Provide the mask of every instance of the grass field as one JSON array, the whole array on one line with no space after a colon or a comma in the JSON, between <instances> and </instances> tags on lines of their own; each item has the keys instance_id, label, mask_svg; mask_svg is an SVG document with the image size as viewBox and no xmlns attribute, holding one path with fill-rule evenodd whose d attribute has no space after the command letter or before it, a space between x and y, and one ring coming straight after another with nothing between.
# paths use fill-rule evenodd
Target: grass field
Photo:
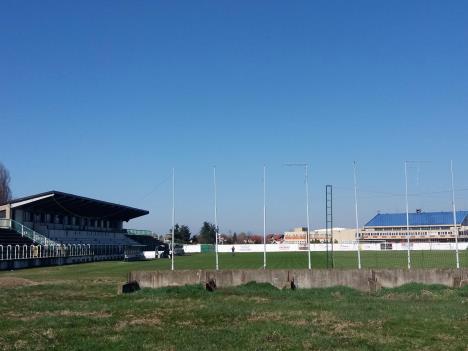
<instances>
[{"instance_id":1,"label":"grass field","mask_svg":"<svg viewBox=\"0 0 468 351\"><path fill-rule=\"evenodd\" d=\"M411 285L382 291L372 295L341 287L326 289L282 291L267 285L251 284L237 288L223 289L210 294L198 286L141 291L127 295L117 295L117 283L124 281L128 272L134 270L168 269L170 260L139 262L104 262L56 267L50 267L0 273L0 350L198 350L332 350L442 350L468 350L468 287L456 290L438 286ZM225 268L260 268L263 256L257 254L220 255L220 265ZM269 257L272 268L304 268L305 253L292 254L274 254ZM215 259L212 254L177 257L176 268L212 268Z\"/></svg>"}]
</instances>

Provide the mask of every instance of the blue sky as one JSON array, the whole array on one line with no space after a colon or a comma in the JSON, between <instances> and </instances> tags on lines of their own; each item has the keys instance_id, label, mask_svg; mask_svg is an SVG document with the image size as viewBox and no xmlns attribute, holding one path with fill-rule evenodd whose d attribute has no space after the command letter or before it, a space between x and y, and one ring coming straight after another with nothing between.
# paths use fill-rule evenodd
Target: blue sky
<instances>
[{"instance_id":1,"label":"blue sky","mask_svg":"<svg viewBox=\"0 0 468 351\"><path fill-rule=\"evenodd\" d=\"M0 160L10 170L15 197L55 189L148 209L151 215L131 222L128 226L165 232L171 224L171 167L176 169L176 219L197 232L203 220L213 221L212 166L217 165L219 220L221 231L262 231L262 166L268 165L268 232L279 232L305 223L303 170L284 166L285 161L310 162L311 218L312 227L325 227L325 184L334 184L335 225L354 226L352 161L358 161L360 222L365 222L378 212L404 211L404 159L429 161L409 168L410 208L421 207L426 210L450 210L450 159L454 160L458 207L468 209L468 175L466 127L468 123L468 3L461 1L138 1L4 1L0 3L0 121L3 130Z\"/></svg>"}]
</instances>

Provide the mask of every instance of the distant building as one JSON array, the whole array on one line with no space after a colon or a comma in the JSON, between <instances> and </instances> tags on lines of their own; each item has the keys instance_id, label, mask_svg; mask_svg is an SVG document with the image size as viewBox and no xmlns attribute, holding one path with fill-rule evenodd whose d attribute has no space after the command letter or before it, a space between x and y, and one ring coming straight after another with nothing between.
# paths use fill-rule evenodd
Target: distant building
<instances>
[{"instance_id":1,"label":"distant building","mask_svg":"<svg viewBox=\"0 0 468 351\"><path fill-rule=\"evenodd\" d=\"M332 233L333 237L333 241L337 243L343 243L352 242L356 240L356 229L340 228L334 228ZM327 236L326 229L316 229L318 230L313 230L312 235L312 240L318 240L321 242L327 242ZM328 237L329 237L328 241L330 241L330 228L329 230Z\"/></svg>"},{"instance_id":2,"label":"distant building","mask_svg":"<svg viewBox=\"0 0 468 351\"><path fill-rule=\"evenodd\" d=\"M297 227L290 231L284 233L284 242L287 243L305 245L307 242L307 227ZM355 229L339 228L333 228L333 241L339 243L355 241ZM327 236L327 230L325 229L310 230L310 241L313 242L321 242L319 243L331 242L331 229L328 230L328 239Z\"/></svg>"},{"instance_id":3,"label":"distant building","mask_svg":"<svg viewBox=\"0 0 468 351\"><path fill-rule=\"evenodd\" d=\"M456 227L454 224L453 212L423 212L419 210L414 213L409 213L409 232L407 229L407 222L406 213L378 214L366 224L360 233L362 240L381 240L397 242L407 241L408 237L412 241L428 241L449 242L454 241L457 234L460 241L468 241L468 211L456 211Z\"/></svg>"},{"instance_id":4,"label":"distant building","mask_svg":"<svg viewBox=\"0 0 468 351\"><path fill-rule=\"evenodd\" d=\"M297 227L292 230L293 231L288 231L284 233L284 243L297 244L306 244L307 240L306 238L307 234L307 227Z\"/></svg>"}]
</instances>

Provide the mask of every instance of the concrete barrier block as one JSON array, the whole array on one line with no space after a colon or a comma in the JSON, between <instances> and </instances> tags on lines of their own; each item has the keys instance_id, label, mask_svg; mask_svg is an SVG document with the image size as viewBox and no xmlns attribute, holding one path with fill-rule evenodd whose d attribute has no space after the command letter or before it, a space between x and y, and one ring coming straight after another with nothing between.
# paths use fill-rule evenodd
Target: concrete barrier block
<instances>
[{"instance_id":1,"label":"concrete barrier block","mask_svg":"<svg viewBox=\"0 0 468 351\"><path fill-rule=\"evenodd\" d=\"M218 288L237 286L251 282L268 283L280 289L290 288L293 281L295 288L325 288L337 286L347 286L361 291L372 292L378 291L381 287L392 288L411 283L434 284L440 284L452 287L459 287L465 285L468 280L468 269L459 270L453 269L417 269L413 270L395 269L372 270L366 269L357 270L323 269L315 270L265 270L189 270L138 272L131 272L128 277L128 281L136 281L141 288L154 288L200 284L204 285L211 281L215 281Z\"/></svg>"}]
</instances>

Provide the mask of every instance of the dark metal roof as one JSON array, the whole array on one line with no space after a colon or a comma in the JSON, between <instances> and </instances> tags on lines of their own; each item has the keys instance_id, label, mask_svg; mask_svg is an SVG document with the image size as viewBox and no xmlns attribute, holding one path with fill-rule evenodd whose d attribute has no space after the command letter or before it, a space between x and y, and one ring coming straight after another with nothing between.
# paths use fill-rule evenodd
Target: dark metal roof
<instances>
[{"instance_id":1,"label":"dark metal roof","mask_svg":"<svg viewBox=\"0 0 468 351\"><path fill-rule=\"evenodd\" d=\"M453 225L453 212L423 212L419 213L409 213L409 226L423 226L446 225ZM378 214L367 223L364 227L402 227L406 226L406 213L394 213L392 214ZM464 221L468 215L468 211L456 211L456 222L459 226Z\"/></svg>"},{"instance_id":2,"label":"dark metal roof","mask_svg":"<svg viewBox=\"0 0 468 351\"><path fill-rule=\"evenodd\" d=\"M145 215L149 213L148 211L127 206L81 196L53 190L47 192L15 199L9 202L12 206L21 207L47 212L60 213L81 217L89 217L98 219L121 220L127 221L131 219ZM25 204L19 204L23 202Z\"/></svg>"}]
</instances>

